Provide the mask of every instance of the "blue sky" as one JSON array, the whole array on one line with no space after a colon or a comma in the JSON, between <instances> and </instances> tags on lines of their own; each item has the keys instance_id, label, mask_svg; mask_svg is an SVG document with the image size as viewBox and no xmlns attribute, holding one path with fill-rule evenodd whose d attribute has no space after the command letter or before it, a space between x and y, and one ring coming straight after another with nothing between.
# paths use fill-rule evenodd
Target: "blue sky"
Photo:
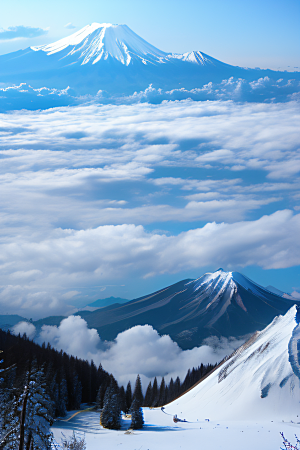
<instances>
[{"instance_id":1,"label":"blue sky","mask_svg":"<svg viewBox=\"0 0 300 450\"><path fill-rule=\"evenodd\" d=\"M299 23L300 19L300 3L296 0L278 1L262 0L243 1L237 0L213 0L209 1L189 0L185 2L174 0L159 1L117 0L106 1L88 0L84 2L76 0L53 1L21 0L12 0L1 4L0 28L7 31L12 27L26 26L44 30L44 35L38 30L35 37L12 40L11 38L0 41L0 55L29 46L52 42L92 22L125 23L138 34L162 50L176 52L199 50L230 64L243 66L293 70L299 65L300 45ZM76 28L64 28L68 23Z\"/></svg>"}]
</instances>

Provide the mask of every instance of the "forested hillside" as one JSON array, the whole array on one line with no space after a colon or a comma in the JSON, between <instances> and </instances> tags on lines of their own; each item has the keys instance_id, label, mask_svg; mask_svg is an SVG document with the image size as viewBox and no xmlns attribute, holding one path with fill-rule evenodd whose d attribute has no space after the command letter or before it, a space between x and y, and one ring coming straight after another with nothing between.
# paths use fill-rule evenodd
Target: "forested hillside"
<instances>
[{"instance_id":1,"label":"forested hillside","mask_svg":"<svg viewBox=\"0 0 300 450\"><path fill-rule=\"evenodd\" d=\"M65 416L68 410L74 410L79 409L82 403L89 404L101 411L101 422L104 427L119 429L121 422L121 412L131 413L134 428L139 428L143 426L142 406L148 406L153 407L162 406L178 397L213 369L212 365L203 365L188 371L183 383L178 376L175 381L171 378L168 384L163 377L159 384L156 378L150 382L144 397L140 378L138 374L133 391L129 380L126 388L119 386L113 375L105 371L100 364L98 369L94 363L71 356L62 351L57 351L49 345L39 345L24 336L16 336L7 331L0 330L0 348L2 355L0 386L0 449L19 449L34 450L51 448L52 437L50 427L56 417Z\"/></svg>"}]
</instances>

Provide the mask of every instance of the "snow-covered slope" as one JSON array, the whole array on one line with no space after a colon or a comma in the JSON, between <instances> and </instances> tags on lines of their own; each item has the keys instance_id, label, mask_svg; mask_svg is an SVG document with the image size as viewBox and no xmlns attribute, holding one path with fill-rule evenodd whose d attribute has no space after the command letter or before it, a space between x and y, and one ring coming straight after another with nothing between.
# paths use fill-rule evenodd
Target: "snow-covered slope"
<instances>
[{"instance_id":1,"label":"snow-covered slope","mask_svg":"<svg viewBox=\"0 0 300 450\"><path fill-rule=\"evenodd\" d=\"M300 341L299 325L295 322L296 306L293 306L285 315L276 317L269 326L262 331L257 333L243 345L224 363L207 378L183 396L166 406L166 413L177 414L189 420L202 419L206 418L216 420L289 420L300 422L299 352L298 345Z\"/></svg>"}]
</instances>

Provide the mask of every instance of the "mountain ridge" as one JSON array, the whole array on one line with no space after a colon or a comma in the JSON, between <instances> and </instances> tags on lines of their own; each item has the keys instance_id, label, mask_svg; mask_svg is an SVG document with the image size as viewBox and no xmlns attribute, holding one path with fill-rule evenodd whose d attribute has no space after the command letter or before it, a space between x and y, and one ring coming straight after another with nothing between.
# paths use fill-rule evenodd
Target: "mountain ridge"
<instances>
[{"instance_id":1,"label":"mountain ridge","mask_svg":"<svg viewBox=\"0 0 300 450\"><path fill-rule=\"evenodd\" d=\"M300 306L300 301L288 294L269 290L252 281L239 272L225 272L222 268L214 272L205 274L195 280L186 279L139 298L127 301L116 303L114 298L106 299L109 305L101 307L87 306L74 314L83 317L89 327L97 330L102 340L113 341L121 332L138 325L151 325L161 335L168 334L183 349L190 349L205 344L208 337L244 339L268 325L277 315L284 314L295 304ZM58 326L65 317L59 316L50 316L32 323L39 329L44 325L54 325Z\"/></svg>"}]
</instances>

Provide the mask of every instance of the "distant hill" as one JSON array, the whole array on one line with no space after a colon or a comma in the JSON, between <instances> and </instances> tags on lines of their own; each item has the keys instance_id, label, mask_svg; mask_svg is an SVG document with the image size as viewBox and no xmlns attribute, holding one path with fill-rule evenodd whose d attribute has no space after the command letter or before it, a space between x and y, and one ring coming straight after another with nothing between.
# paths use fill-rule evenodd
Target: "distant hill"
<instances>
[{"instance_id":1,"label":"distant hill","mask_svg":"<svg viewBox=\"0 0 300 450\"><path fill-rule=\"evenodd\" d=\"M87 305L88 307L97 308L102 308L116 303L121 304L128 302L129 300L127 299L116 297L111 296L111 297L103 299L99 299L94 302Z\"/></svg>"},{"instance_id":2,"label":"distant hill","mask_svg":"<svg viewBox=\"0 0 300 450\"><path fill-rule=\"evenodd\" d=\"M28 321L28 319L18 315L0 315L0 328L6 330L13 326L22 321Z\"/></svg>"}]
</instances>

